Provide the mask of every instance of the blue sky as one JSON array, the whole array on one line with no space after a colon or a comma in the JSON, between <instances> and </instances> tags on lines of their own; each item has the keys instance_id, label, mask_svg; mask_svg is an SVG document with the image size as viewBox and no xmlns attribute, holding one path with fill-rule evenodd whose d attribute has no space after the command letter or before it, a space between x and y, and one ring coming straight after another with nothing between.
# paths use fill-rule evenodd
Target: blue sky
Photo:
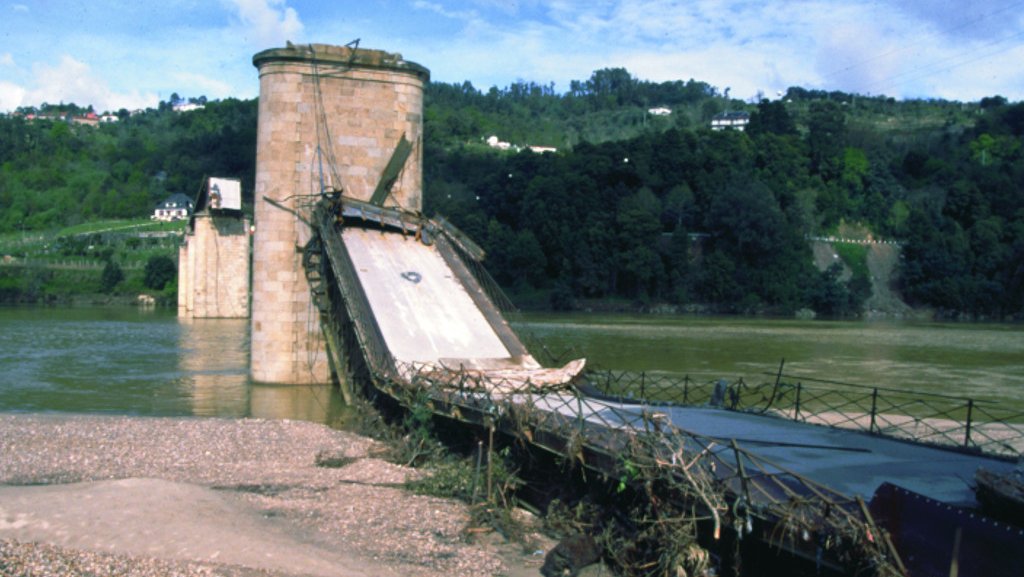
<instances>
[{"instance_id":1,"label":"blue sky","mask_svg":"<svg viewBox=\"0 0 1024 577\"><path fill-rule=\"evenodd\" d=\"M251 98L257 95L258 81L250 58L258 51L291 42L345 44L359 37L362 47L393 51L430 69L435 82L472 82L477 88L504 87L521 79L567 89L571 80L586 80L594 70L621 66L645 81L700 79L741 99L770 96L793 86L909 98L941 98L970 101L999 93L1013 101L1024 100L1024 0L763 0L341 0L137 0L0 0L0 112L41 102L91 104L99 111L151 107L172 95Z\"/></svg>"}]
</instances>

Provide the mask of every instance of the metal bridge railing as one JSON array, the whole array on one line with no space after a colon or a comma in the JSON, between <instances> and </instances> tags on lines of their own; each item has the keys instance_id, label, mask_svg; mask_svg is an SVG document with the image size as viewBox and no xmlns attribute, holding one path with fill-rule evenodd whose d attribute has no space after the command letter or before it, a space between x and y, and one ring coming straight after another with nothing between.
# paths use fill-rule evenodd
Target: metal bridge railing
<instances>
[{"instance_id":1,"label":"metal bridge railing","mask_svg":"<svg viewBox=\"0 0 1024 577\"><path fill-rule=\"evenodd\" d=\"M796 421L853 430L1007 458L1016 458L1024 452L1024 411L1012 406L954 396L858 385L778 373L774 380L751 385L743 380L704 379L660 373L591 371L587 375L601 396L647 404L712 405L732 410L765 414Z\"/></svg>"},{"instance_id":2,"label":"metal bridge railing","mask_svg":"<svg viewBox=\"0 0 1024 577\"><path fill-rule=\"evenodd\" d=\"M712 522L715 541L728 528L739 538L754 531L780 548L812 559L878 575L904 575L898 554L888 541L874 538L879 532L866 509L853 500L747 452L734 442L730 445L677 428L661 415L642 407L616 405L586 396L575 383L552 387L533 387L528 380L511 381L465 370L446 370L433 364L407 364L396 360L387 348L340 237L335 218L321 207L314 220L323 245L311 244L306 250L320 250L330 264L315 271L330 288L324 292L325 306L337 320L328 330L339 330L339 341L358 345L365 373L353 376L368 378L372 387L411 409L425 405L435 414L504 433L611 478L621 478L642 494L659 486L671 500L661 503L659 517L641 521L657 524ZM608 373L607 388L614 382L642 397L665 395L676 389L672 378L640 376L640 383L631 383L626 375ZM699 404L725 390L722 385L685 381L680 396L672 402ZM306 267L313 267L318 259L307 258ZM662 567L668 573L675 565Z\"/></svg>"},{"instance_id":3,"label":"metal bridge railing","mask_svg":"<svg viewBox=\"0 0 1024 577\"><path fill-rule=\"evenodd\" d=\"M773 535L768 539L777 546L798 554L860 560L880 575L902 574L898 554L887 541L872 538L880 533L858 499L845 496L751 453L741 447L678 428L652 408L619 405L588 396L572 384L556 388L524 388L521 382L510 382L457 370L441 374L431 365L397 363L394 375L375 374L376 387L409 407L426 401L434 413L510 434L579 465L647 487L652 482L666 486L700 511L696 516L712 522L715 540L725 528L748 534L757 526ZM690 393L697 399L714 385L690 382ZM644 382L657 387L667 387L671 380L667 377Z\"/></svg>"}]
</instances>

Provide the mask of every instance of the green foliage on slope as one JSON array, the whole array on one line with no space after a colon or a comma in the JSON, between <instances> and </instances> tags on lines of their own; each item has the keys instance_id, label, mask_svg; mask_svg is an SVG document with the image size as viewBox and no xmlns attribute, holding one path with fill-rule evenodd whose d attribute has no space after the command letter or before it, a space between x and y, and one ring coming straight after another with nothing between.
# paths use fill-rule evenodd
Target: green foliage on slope
<instances>
[{"instance_id":1,"label":"green foliage on slope","mask_svg":"<svg viewBox=\"0 0 1024 577\"><path fill-rule=\"evenodd\" d=\"M855 266L852 280L813 269L805 238L831 231L841 222L856 223L877 237L902 240L901 293L913 304L951 312L996 316L1024 315L1024 105L993 96L976 103L895 99L791 88L780 100L751 103L730 99L699 80L647 83L618 68L604 69L558 93L553 86L524 82L483 91L467 84L428 84L425 109L424 181L426 213L441 212L488 249L488 269L511 292L563 308L585 299L651 303L706 303L720 310L788 312L809 306L827 314L854 314L867 296L864 271ZM168 103L139 114L118 113L119 122L92 126L14 115L0 118L0 236L21 238L97 220L147 217L156 202L175 192L192 196L208 174L242 178L244 201L250 204L255 160L256 101L209 101L203 110L177 114ZM709 130L711 116L724 111L748 111L751 120L747 132ZM491 135L524 149L501 151L485 144ZM525 146L556 147L556 153L535 154Z\"/></svg>"}]
</instances>

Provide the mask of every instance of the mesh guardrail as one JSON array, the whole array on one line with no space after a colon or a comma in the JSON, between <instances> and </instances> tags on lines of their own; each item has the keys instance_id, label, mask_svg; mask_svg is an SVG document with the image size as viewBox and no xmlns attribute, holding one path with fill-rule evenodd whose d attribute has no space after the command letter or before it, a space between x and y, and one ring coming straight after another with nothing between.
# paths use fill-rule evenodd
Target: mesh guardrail
<instances>
[{"instance_id":1,"label":"mesh guardrail","mask_svg":"<svg viewBox=\"0 0 1024 577\"><path fill-rule=\"evenodd\" d=\"M699 404L718 401L717 396L728 395L730 387L719 382L678 379L665 375L589 372L580 379L551 386L534 386L530 380L497 378L476 371L447 369L433 364L399 362L390 354L345 249L336 220L329 210L319 208L314 218L333 281L328 298L343 301L344 317L325 330L336 330L348 324L358 344L369 385L411 409L426 405L435 414L493 431L498 430L555 455L576 466L589 468L608 478L618 478L654 502L662 503L654 517L638 520L659 528L683 525L696 533L697 522L709 523L716 542L727 529L739 539L750 536L787 551L852 574L905 575L897 551L874 524L864 504L745 451L734 441L729 444L678 428L654 408L592 397L588 392L633 399L657 399L662 403ZM667 574L676 570L675 560L662 558L657 570ZM742 406L743 397L736 397L734 407Z\"/></svg>"},{"instance_id":2,"label":"mesh guardrail","mask_svg":"<svg viewBox=\"0 0 1024 577\"><path fill-rule=\"evenodd\" d=\"M687 521L711 521L715 540L726 527L745 536L755 531L772 545L810 558L821 557L850 571L850 562L866 574L901 575L899 556L859 500L837 492L745 450L734 441L727 443L676 427L654 406L626 405L585 395L577 386L523 388L522 382L493 379L461 371L447 371L441 376L433 366L396 363L398 379L378 374L376 386L409 407L426 398L435 414L506 432L575 463L615 478L623 478L640 485L653 483L665 487L694 511ZM715 386L709 383L691 383L690 393L697 399ZM671 379L653 380L655 386L666 386Z\"/></svg>"},{"instance_id":3,"label":"mesh guardrail","mask_svg":"<svg viewBox=\"0 0 1024 577\"><path fill-rule=\"evenodd\" d=\"M689 406L712 405L727 409L765 414L797 421L864 432L923 443L981 453L1002 458L1018 458L1024 450L1024 412L1014 406L954 396L857 385L779 373L772 382L749 384L743 379L728 380L643 372L590 371L587 376L601 396L652 405L664 404Z\"/></svg>"}]
</instances>

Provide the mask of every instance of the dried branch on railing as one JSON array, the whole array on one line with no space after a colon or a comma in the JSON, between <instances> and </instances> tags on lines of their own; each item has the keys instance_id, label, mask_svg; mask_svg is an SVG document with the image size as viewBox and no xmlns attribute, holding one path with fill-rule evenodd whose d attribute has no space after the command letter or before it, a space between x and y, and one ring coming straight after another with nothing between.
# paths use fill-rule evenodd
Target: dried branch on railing
<instances>
[{"instance_id":1,"label":"dried branch on railing","mask_svg":"<svg viewBox=\"0 0 1024 577\"><path fill-rule=\"evenodd\" d=\"M364 295L351 283L355 273L347 268L341 244L326 240L322 246L330 261L355 337L364 356L369 384L411 410L418 409L505 433L559 454L572 466L621 482L621 501L603 521L589 525L599 531L609 557L628 575L701 574L710 562L710 555L698 545L699 521L711 520L711 543L727 534L737 542L754 530L755 523L771 528L779 546L813 555L817 550L833 564L839 563L864 574L893 575L894 552L874 536L868 521L841 495L830 493L796 475L760 461L738 447L724 447L706 438L675 428L658 413L594 401L582 395L574 382L582 369L563 371L560 378L546 383L503 373L400 363L390 355L381 338ZM648 386L679 393L667 379L641 377L625 383L621 374L614 387L645 399ZM709 399L714 385L697 383L688 377L681 380L681 396L668 402L692 402L694 398ZM758 388L734 383L729 405L745 409L744 396ZM326 231L336 225L330 216L318 212L317 225ZM774 398L775 407L787 395L782 384ZM797 387L794 403L799 416L800 391ZM611 394L612 374L608 375L605 394ZM542 433L548 445L537 444Z\"/></svg>"}]
</instances>

